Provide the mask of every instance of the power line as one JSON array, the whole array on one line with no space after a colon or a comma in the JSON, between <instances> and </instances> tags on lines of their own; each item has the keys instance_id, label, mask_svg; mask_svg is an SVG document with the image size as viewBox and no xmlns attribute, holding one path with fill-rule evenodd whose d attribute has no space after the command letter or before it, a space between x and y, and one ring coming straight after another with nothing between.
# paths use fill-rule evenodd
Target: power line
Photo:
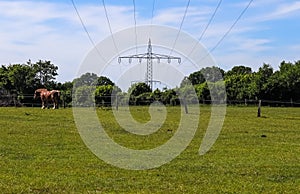
<instances>
[{"instance_id":1,"label":"power line","mask_svg":"<svg viewBox=\"0 0 300 194\"><path fill-rule=\"evenodd\" d=\"M202 33L198 40L200 42L207 30L215 16L222 2L222 0L220 0L211 17L205 28Z\"/></svg>"},{"instance_id":2,"label":"power line","mask_svg":"<svg viewBox=\"0 0 300 194\"><path fill-rule=\"evenodd\" d=\"M149 39L151 37L152 33L153 21L154 15L155 5L156 1L154 0L153 0L152 5L152 13L150 25L150 35Z\"/></svg>"},{"instance_id":3,"label":"power line","mask_svg":"<svg viewBox=\"0 0 300 194\"><path fill-rule=\"evenodd\" d=\"M185 10L182 20L180 25L179 30L177 34L172 48L170 52L170 56L171 55L174 49L178 39L180 33L184 22L185 18L187 14L188 9L190 4L190 0L188 0Z\"/></svg>"},{"instance_id":4,"label":"power line","mask_svg":"<svg viewBox=\"0 0 300 194\"><path fill-rule=\"evenodd\" d=\"M135 33L135 39L136 51L136 55L137 53L137 32L136 25L137 27L136 14L136 5L135 0L133 0L134 12L134 19Z\"/></svg>"},{"instance_id":5,"label":"power line","mask_svg":"<svg viewBox=\"0 0 300 194\"><path fill-rule=\"evenodd\" d=\"M221 5L222 1L223 0L219 0L219 1L211 17L210 18L210 19L202 32L199 38L198 37L198 42L200 42L206 32L208 28L212 22L217 12ZM195 43L192 49L187 56L188 58L191 54L195 49L197 45L197 43Z\"/></svg>"},{"instance_id":6,"label":"power line","mask_svg":"<svg viewBox=\"0 0 300 194\"><path fill-rule=\"evenodd\" d=\"M210 51L211 52L213 52L221 43L225 38L231 31L241 18L250 6L253 1L254 0L250 0L246 7L244 9L240 14L236 20L231 26L228 30L223 36L217 43Z\"/></svg>"},{"instance_id":7,"label":"power line","mask_svg":"<svg viewBox=\"0 0 300 194\"><path fill-rule=\"evenodd\" d=\"M222 37L216 44L201 60L202 61L204 59L217 48L226 37L231 31L238 22L248 9L253 1L254 0L250 0L246 7L243 10L232 25L231 26Z\"/></svg>"},{"instance_id":8,"label":"power line","mask_svg":"<svg viewBox=\"0 0 300 194\"><path fill-rule=\"evenodd\" d=\"M154 14L155 5L156 1L154 0L153 0L152 7L152 11L151 24L152 26Z\"/></svg>"},{"instance_id":9,"label":"power line","mask_svg":"<svg viewBox=\"0 0 300 194\"><path fill-rule=\"evenodd\" d=\"M102 3L104 10L106 18L109 28L110 33L113 41L114 46L119 56L119 52L117 47L116 44L113 34L110 21L108 15L108 13L106 7L105 2L106 1L102 0Z\"/></svg>"},{"instance_id":10,"label":"power line","mask_svg":"<svg viewBox=\"0 0 300 194\"><path fill-rule=\"evenodd\" d=\"M75 10L78 17L84 30L86 33L90 41L94 47L101 58L105 61L106 61L103 56L102 56L100 52L96 46L96 45L90 35L82 19L82 17L81 17L79 12L76 6L74 1L72 0L71 0L74 10Z\"/></svg>"}]
</instances>

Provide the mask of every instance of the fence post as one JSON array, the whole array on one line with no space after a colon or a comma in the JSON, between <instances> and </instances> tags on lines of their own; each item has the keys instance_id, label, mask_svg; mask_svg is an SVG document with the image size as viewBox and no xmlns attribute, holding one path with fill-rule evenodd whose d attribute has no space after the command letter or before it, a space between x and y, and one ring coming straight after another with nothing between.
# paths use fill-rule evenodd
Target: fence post
<instances>
[{"instance_id":1,"label":"fence post","mask_svg":"<svg viewBox=\"0 0 300 194\"><path fill-rule=\"evenodd\" d=\"M185 113L188 114L188 109L185 97L183 99L184 109L185 107Z\"/></svg>"},{"instance_id":2,"label":"fence post","mask_svg":"<svg viewBox=\"0 0 300 194\"><path fill-rule=\"evenodd\" d=\"M118 95L116 95L116 109L118 112Z\"/></svg>"},{"instance_id":3,"label":"fence post","mask_svg":"<svg viewBox=\"0 0 300 194\"><path fill-rule=\"evenodd\" d=\"M259 100L258 107L257 117L261 117L261 100Z\"/></svg>"}]
</instances>

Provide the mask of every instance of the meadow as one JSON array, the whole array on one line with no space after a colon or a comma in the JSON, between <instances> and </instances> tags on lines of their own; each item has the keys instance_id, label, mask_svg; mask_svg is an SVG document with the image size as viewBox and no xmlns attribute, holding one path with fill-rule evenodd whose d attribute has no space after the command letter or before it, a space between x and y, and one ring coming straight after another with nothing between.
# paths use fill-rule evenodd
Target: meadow
<instances>
[{"instance_id":1,"label":"meadow","mask_svg":"<svg viewBox=\"0 0 300 194\"><path fill-rule=\"evenodd\" d=\"M257 118L257 107L228 107L224 124L220 135L211 150L201 157L198 151L210 117L210 106L201 106L200 122L195 137L185 151L172 161L158 168L147 170L127 170L118 168L104 162L94 155L83 142L78 132L73 118L72 109L44 110L37 108L0 108L0 193L142 193L300 193L300 108L280 108L262 107L262 117ZM97 109L97 113L102 124L109 135L119 144L136 149L152 148L165 142L174 134L179 121L179 107L167 107L168 115L165 124L154 134L141 137L127 133L118 126L110 109ZM134 118L140 122L145 122L150 119L146 107L131 107L130 110Z\"/></svg>"}]
</instances>

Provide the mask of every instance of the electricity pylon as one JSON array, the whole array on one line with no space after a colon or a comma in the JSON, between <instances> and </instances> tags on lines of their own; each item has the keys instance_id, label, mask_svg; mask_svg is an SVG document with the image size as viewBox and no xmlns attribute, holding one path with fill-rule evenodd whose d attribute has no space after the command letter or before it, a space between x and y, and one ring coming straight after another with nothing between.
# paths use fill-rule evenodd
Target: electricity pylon
<instances>
[{"instance_id":1,"label":"electricity pylon","mask_svg":"<svg viewBox=\"0 0 300 194\"><path fill-rule=\"evenodd\" d=\"M181 58L168 55L158 54L152 52L152 49L151 40L149 37L147 53L133 55L127 56L123 56L118 58L118 62L121 63L121 60L124 59L128 59L130 64L132 61L132 59L138 59L139 63L141 63L143 59L147 59L147 63L146 76L145 83L148 84L152 91L153 87L153 82L156 82L154 81L153 80L153 59L156 59L159 64L160 62L160 61L165 59L169 63L171 63L171 60L175 59L178 60L178 63L181 63Z\"/></svg>"}]
</instances>

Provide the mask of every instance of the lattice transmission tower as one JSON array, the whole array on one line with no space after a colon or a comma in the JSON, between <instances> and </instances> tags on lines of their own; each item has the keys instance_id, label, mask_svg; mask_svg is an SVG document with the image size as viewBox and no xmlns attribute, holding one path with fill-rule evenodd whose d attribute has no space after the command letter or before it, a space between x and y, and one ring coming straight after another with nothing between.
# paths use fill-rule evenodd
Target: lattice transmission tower
<instances>
[{"instance_id":1,"label":"lattice transmission tower","mask_svg":"<svg viewBox=\"0 0 300 194\"><path fill-rule=\"evenodd\" d=\"M181 63L181 59L182 58L173 56L160 54L153 53L152 50L151 39L149 38L148 44L147 53L138 54L126 56L122 56L118 58L118 62L121 63L122 59L128 59L130 64L132 61L132 59L138 59L139 63L141 63L143 59L147 59L147 67L146 72L145 83L148 84L151 89L152 91L153 89L153 82L156 82L154 81L153 80L153 59L157 60L157 61L159 64L161 60L167 60L168 63L171 63L171 60L175 60L174 59L178 60L178 63Z\"/></svg>"}]
</instances>

